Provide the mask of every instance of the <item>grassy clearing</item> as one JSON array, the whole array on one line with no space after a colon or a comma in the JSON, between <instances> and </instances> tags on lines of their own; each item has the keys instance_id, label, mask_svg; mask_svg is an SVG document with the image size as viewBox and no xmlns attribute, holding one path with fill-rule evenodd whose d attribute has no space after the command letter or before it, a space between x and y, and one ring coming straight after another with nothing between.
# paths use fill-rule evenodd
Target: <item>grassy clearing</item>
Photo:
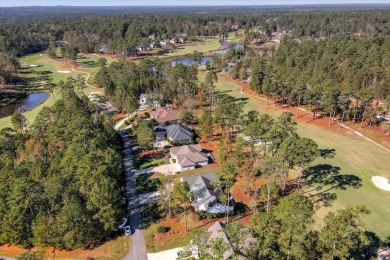
<instances>
[{"instance_id":1,"label":"grassy clearing","mask_svg":"<svg viewBox=\"0 0 390 260\"><path fill-rule=\"evenodd\" d=\"M361 205L365 205L373 212L362 220L367 228L383 238L390 233L390 208L388 205L390 198L390 193L380 190L374 186L370 180L372 176L377 175L386 177L390 180L390 166L389 153L372 144L353 135L312 124L298 123L298 131L300 135L311 138L317 142L322 149L335 149L335 154L333 158L321 159L316 160L313 165L323 164L333 167L340 167L339 174L345 176L343 185L336 185L336 179L333 179L328 167L323 167L323 171L318 171L317 174L322 174L324 182L318 184L323 186L318 190L306 193L307 195L315 193L324 196L336 196L337 200L329 201L331 205L327 207L321 206L316 212L316 227L322 226L321 220L328 212L348 206ZM284 110L280 109L274 110L270 105L268 109L265 109L265 101L252 97L245 96L240 93L238 85L231 83L225 83L221 80L216 86L222 93L228 94L244 102L243 108L245 112L252 110L256 110L276 116L280 115ZM360 182L361 188L355 188L351 187L352 183L358 184ZM326 185L325 180L333 182L331 185Z\"/></svg>"}]
</instances>

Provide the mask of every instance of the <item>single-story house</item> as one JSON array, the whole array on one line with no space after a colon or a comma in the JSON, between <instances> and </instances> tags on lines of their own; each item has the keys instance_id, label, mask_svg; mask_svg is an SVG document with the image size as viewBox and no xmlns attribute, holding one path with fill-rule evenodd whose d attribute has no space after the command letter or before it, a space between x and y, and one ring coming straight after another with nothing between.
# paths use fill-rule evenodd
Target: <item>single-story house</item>
<instances>
[{"instance_id":1,"label":"single-story house","mask_svg":"<svg viewBox=\"0 0 390 260\"><path fill-rule=\"evenodd\" d=\"M150 114L158 123L162 125L176 121L178 118L178 114L177 110L160 108L156 110L151 112Z\"/></svg>"},{"instance_id":2,"label":"single-story house","mask_svg":"<svg viewBox=\"0 0 390 260\"><path fill-rule=\"evenodd\" d=\"M176 144L180 144L191 143L193 142L194 134L187 126L180 124L172 124L174 125L169 125L167 128L167 138L171 143Z\"/></svg>"},{"instance_id":3,"label":"single-story house","mask_svg":"<svg viewBox=\"0 0 390 260\"><path fill-rule=\"evenodd\" d=\"M219 203L218 199L219 197L219 192L215 190L215 186L213 184L216 178L214 173L206 173L208 174L194 175L186 176L181 178L182 182L186 181L190 187L190 191L194 194L191 198L191 204L195 210L200 211L205 211L208 213L223 213L227 211L234 211L234 204L231 199L231 206L228 207Z\"/></svg>"},{"instance_id":4,"label":"single-story house","mask_svg":"<svg viewBox=\"0 0 390 260\"><path fill-rule=\"evenodd\" d=\"M178 169L181 171L191 170L201 166L203 165L207 165L209 160L208 156L204 153L202 151L202 147L198 144L191 144L193 145L188 145L170 148L170 153L172 160L176 164Z\"/></svg>"},{"instance_id":5,"label":"single-story house","mask_svg":"<svg viewBox=\"0 0 390 260\"><path fill-rule=\"evenodd\" d=\"M180 124L172 124L174 125L164 126L156 126L154 129L154 133L155 131L157 141L165 140L168 139L171 143L176 144L183 143L181 144L188 143L192 143L193 141L194 133L190 131L190 130L187 126Z\"/></svg>"}]
</instances>

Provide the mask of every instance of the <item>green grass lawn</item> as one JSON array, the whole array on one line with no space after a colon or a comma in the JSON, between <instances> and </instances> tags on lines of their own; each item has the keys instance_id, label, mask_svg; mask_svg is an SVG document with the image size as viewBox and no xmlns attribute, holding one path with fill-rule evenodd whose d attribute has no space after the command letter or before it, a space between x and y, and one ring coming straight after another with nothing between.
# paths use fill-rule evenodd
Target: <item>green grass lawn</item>
<instances>
[{"instance_id":1,"label":"green grass lawn","mask_svg":"<svg viewBox=\"0 0 390 260\"><path fill-rule=\"evenodd\" d=\"M373 231L382 238L390 233L390 209L389 205L390 197L390 192L383 191L374 186L370 180L372 176L377 175L386 177L390 180L390 154L375 145L354 136L332 131L324 127L303 123L298 125L298 133L302 136L311 138L317 142L321 149L335 149L335 154L333 158L323 159L317 159L313 165L322 164L340 167L339 173L352 178L345 178L345 184L343 188L331 188L334 186L324 185L320 191L312 191L318 193L323 192L322 195L332 195L338 197L328 207L322 206L316 211L316 227L321 226L321 220L328 212L348 206L365 205L373 212L363 219L363 223L367 229ZM251 97L245 96L240 93L237 85L233 83L217 83L216 86L219 90L236 98L245 99L244 111L255 110L268 113L274 116L280 115L283 111L282 109L275 110L272 108L265 109L264 106L259 106L260 102L264 105L265 101ZM361 188L347 187L357 181L361 178ZM306 187L308 191L311 187ZM328 174L325 170L324 175Z\"/></svg>"}]
</instances>

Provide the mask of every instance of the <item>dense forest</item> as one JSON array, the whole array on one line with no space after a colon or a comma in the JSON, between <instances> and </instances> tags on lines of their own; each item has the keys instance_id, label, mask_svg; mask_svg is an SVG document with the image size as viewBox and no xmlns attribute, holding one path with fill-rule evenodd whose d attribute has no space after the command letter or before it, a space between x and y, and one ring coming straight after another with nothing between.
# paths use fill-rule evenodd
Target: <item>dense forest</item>
<instances>
[{"instance_id":1,"label":"dense forest","mask_svg":"<svg viewBox=\"0 0 390 260\"><path fill-rule=\"evenodd\" d=\"M365 120L371 124L379 123L376 116L388 108L378 107L373 101L377 99L386 99L388 104L390 97L390 36L380 37L338 36L320 41L307 40L301 43L286 39L272 57L267 61L261 58L253 59L251 63L252 88L259 92L271 97L278 102L299 107L301 105L311 106L314 112L321 111L328 115L333 117L337 115L344 119Z\"/></svg>"},{"instance_id":2,"label":"dense forest","mask_svg":"<svg viewBox=\"0 0 390 260\"><path fill-rule=\"evenodd\" d=\"M97 74L95 78L95 82L99 87L103 87L108 98L116 103L118 107L129 112L136 110L139 105L139 96L142 94L149 94L153 96L163 96L165 99L177 101L175 102L180 105L186 100L191 100L199 91L197 79L198 68L195 66L185 66L181 64L174 66L167 64L157 59L155 60L143 60L138 64L131 62L121 61L112 63L107 67L102 67Z\"/></svg>"},{"instance_id":3,"label":"dense forest","mask_svg":"<svg viewBox=\"0 0 390 260\"><path fill-rule=\"evenodd\" d=\"M122 175L122 163L119 143L116 139L111 123L103 116L94 116L86 98L80 98L74 94L72 82L67 82L64 88L69 90L65 99L57 101L53 108L44 107L31 126L26 130L24 115L18 114L12 116L13 129L7 128L1 130L0 141L0 243L6 243L30 246L52 246L58 248L69 249L81 247L93 247L105 241L116 234L118 222L123 213L124 208L121 199Z\"/></svg>"}]
</instances>

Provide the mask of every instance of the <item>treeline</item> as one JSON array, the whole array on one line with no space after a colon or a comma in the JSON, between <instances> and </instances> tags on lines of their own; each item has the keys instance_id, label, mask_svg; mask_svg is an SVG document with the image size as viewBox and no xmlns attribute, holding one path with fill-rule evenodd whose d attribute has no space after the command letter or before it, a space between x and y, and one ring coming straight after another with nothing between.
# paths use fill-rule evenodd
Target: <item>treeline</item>
<instances>
[{"instance_id":1,"label":"treeline","mask_svg":"<svg viewBox=\"0 0 390 260\"><path fill-rule=\"evenodd\" d=\"M35 120L34 124L27 130L25 119L22 114L15 114L12 118L13 127L1 130L0 141L0 244L6 243L29 246L53 247L63 249L71 249L81 247L91 248L105 241L116 234L118 221L124 214L121 200L122 178L122 161L120 152L120 142L116 140L111 123L101 116L94 117L86 97L80 98L71 91L67 91L67 96L50 108L44 107ZM72 82L66 82L68 89L72 89Z\"/></svg>"},{"instance_id":2,"label":"treeline","mask_svg":"<svg viewBox=\"0 0 390 260\"><path fill-rule=\"evenodd\" d=\"M374 99L390 99L390 40L390 36L380 37L337 36L318 42L310 40L300 43L286 38L270 59L266 60L262 58L253 59L251 63L251 87L258 92L264 94L280 103L295 106L304 105L313 109L314 114L319 111L333 117L338 115L343 119L365 120L371 124L376 122L376 117L383 109L373 104Z\"/></svg>"},{"instance_id":3,"label":"treeline","mask_svg":"<svg viewBox=\"0 0 390 260\"><path fill-rule=\"evenodd\" d=\"M13 83L17 80L17 73L20 67L20 64L18 60L15 55L9 52L7 53L0 52L0 85L8 84Z\"/></svg>"},{"instance_id":4,"label":"treeline","mask_svg":"<svg viewBox=\"0 0 390 260\"><path fill-rule=\"evenodd\" d=\"M174 101L179 105L183 104L185 100L192 100L199 91L197 79L197 74L198 70L197 66L186 66L182 64L178 64L174 66L165 63L160 60L143 60L138 64L132 62L128 62L122 61L112 63L107 67L102 67L96 75L95 82L99 87L104 87L107 98L115 103L120 110L125 110L129 113L135 111L139 106L139 98L141 94L149 94L149 99L158 98L162 97L166 99Z\"/></svg>"},{"instance_id":5,"label":"treeline","mask_svg":"<svg viewBox=\"0 0 390 260\"><path fill-rule=\"evenodd\" d=\"M96 16L80 17L63 14L58 17L53 17L42 19L34 19L28 16L24 19L18 19L13 23L6 23L0 27L0 51L11 51L18 56L47 49L50 40L56 41L64 40L81 52L98 52L103 46L108 53L118 54L124 51L133 50L139 43L148 43L152 40L147 37L153 34L157 37L153 41L174 37L176 33L185 33L190 39L199 36L208 36L223 35L232 30L233 25L247 29L255 27L264 30L269 36L272 32L284 30L291 30L294 36L321 36L348 35L356 33L373 36L380 35L389 35L390 25L390 11L384 10L337 11L289 12L267 10L254 12L242 12L238 9L236 13L225 14L215 13L202 14L196 13L176 14L172 15L162 14L107 16Z\"/></svg>"}]
</instances>

